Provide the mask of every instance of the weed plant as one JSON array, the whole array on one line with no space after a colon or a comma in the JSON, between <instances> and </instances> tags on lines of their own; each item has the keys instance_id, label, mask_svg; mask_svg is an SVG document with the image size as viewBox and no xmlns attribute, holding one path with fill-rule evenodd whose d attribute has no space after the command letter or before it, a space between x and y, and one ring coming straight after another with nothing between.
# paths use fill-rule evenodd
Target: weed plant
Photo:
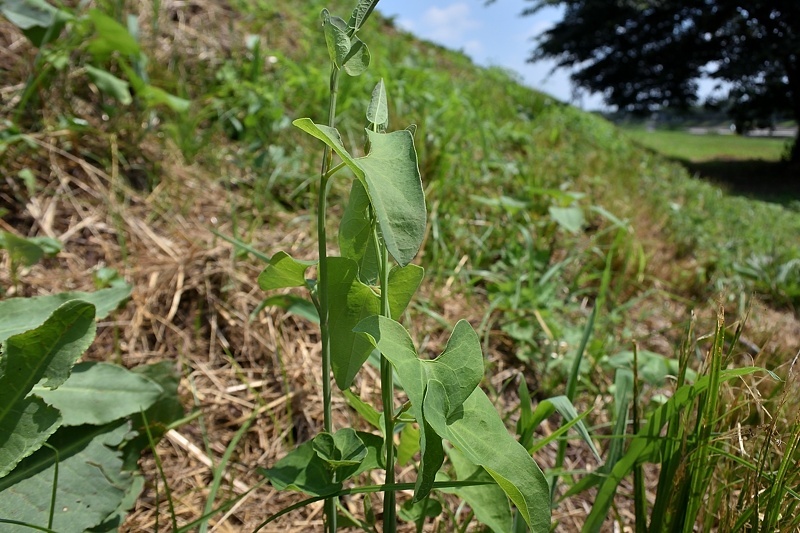
<instances>
[{"instance_id":1,"label":"weed plant","mask_svg":"<svg viewBox=\"0 0 800 533\"><path fill-rule=\"evenodd\" d=\"M479 338L467 321L458 322L442 355L431 361L419 358L409 332L391 317L400 317L422 280L423 269L411 263L425 238L426 208L414 140L415 127L390 132L386 85L379 80L366 107L367 130L363 157L353 157L335 128L340 75L360 76L370 64L370 51L357 34L377 4L377 0L361 0L347 22L322 10L322 25L330 61L330 96L327 126L306 118L295 120L294 125L325 144L317 201L319 257L316 261L298 261L281 251L273 255L258 282L264 291L298 286L307 288L317 312L321 329L324 431L264 472L277 489L297 489L326 500L326 531L337 531L337 499L346 479L379 467L385 472L383 531L397 530L395 490L396 432L410 424L418 425L420 458L412 502L427 507L432 489L466 487L481 498L477 507L488 507L490 519L511 523L512 517L507 501L494 509L502 492L513 502L521 518L535 531L548 531L550 514L547 482L528 452L510 436L494 406L479 386L485 372ZM358 432L348 427L334 431L331 412L331 372L339 389L347 391L373 349L380 353L382 411L378 415L380 435ZM345 168L355 177L339 229L340 257L329 256L326 225L329 182ZM442 444L445 439L458 451L458 464L478 480L453 483L435 481L449 449ZM410 401L397 410L394 389L395 377ZM306 279L306 271L316 265L317 279ZM421 528L426 516L423 511L417 519ZM375 412L371 406L361 406L369 413Z\"/></svg>"}]
</instances>

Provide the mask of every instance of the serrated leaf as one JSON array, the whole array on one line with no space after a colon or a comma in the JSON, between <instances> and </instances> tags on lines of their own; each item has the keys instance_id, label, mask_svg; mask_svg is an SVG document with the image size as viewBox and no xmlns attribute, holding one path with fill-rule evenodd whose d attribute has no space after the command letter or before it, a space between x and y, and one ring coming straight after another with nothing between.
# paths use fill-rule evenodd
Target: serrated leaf
<instances>
[{"instance_id":1,"label":"serrated leaf","mask_svg":"<svg viewBox=\"0 0 800 533\"><path fill-rule=\"evenodd\" d=\"M122 460L120 452L116 448L130 432L127 424L114 424L110 426L83 426L62 428L49 440L49 444L58 450L58 483L55 500L55 513L52 529L56 531L83 531L101 524L117 510L133 482L134 476L122 471ZM53 486L56 453L49 448L43 448L21 462L13 472L0 480L0 515L43 527L47 527Z\"/></svg>"},{"instance_id":2,"label":"serrated leaf","mask_svg":"<svg viewBox=\"0 0 800 533\"><path fill-rule=\"evenodd\" d=\"M366 130L371 149L367 156L355 160L344 147L338 131L327 126L314 124L310 119L304 118L293 121L295 126L324 142L336 152L360 180L364 182L379 223L381 232L389 252L400 265L407 265L418 252L424 237L427 213L412 132L404 130L387 133L378 133Z\"/></svg>"},{"instance_id":3,"label":"serrated leaf","mask_svg":"<svg viewBox=\"0 0 800 533\"><path fill-rule=\"evenodd\" d=\"M131 290L131 285L125 285L92 292L68 292L51 295L27 298L12 298L0 301L0 344L4 344L9 337L37 328L58 308L66 302L78 300L94 305L97 319L104 318L130 296Z\"/></svg>"},{"instance_id":4,"label":"serrated leaf","mask_svg":"<svg viewBox=\"0 0 800 533\"><path fill-rule=\"evenodd\" d=\"M258 283L261 289L265 291L294 287L303 287L307 285L305 274L306 270L317 263L316 261L310 261L296 260L283 251L279 251L270 259L270 263L262 272L258 278Z\"/></svg>"},{"instance_id":5,"label":"serrated leaf","mask_svg":"<svg viewBox=\"0 0 800 533\"><path fill-rule=\"evenodd\" d=\"M132 101L129 83L115 76L109 72L102 69L87 65L86 69L89 76L100 91L113 97L123 105L129 105Z\"/></svg>"},{"instance_id":6,"label":"serrated leaf","mask_svg":"<svg viewBox=\"0 0 800 533\"><path fill-rule=\"evenodd\" d=\"M379 125L379 126L388 124L389 117L388 114L388 101L384 81L382 78L373 90L370 102L366 114L367 120L371 123Z\"/></svg>"},{"instance_id":7,"label":"serrated leaf","mask_svg":"<svg viewBox=\"0 0 800 533\"><path fill-rule=\"evenodd\" d=\"M62 413L64 427L85 424L102 425L126 416L146 410L158 399L162 392L161 386L142 375L136 374L120 366L107 363L86 362L75 364L68 379L57 389L52 390L36 385L32 392Z\"/></svg>"}]
</instances>

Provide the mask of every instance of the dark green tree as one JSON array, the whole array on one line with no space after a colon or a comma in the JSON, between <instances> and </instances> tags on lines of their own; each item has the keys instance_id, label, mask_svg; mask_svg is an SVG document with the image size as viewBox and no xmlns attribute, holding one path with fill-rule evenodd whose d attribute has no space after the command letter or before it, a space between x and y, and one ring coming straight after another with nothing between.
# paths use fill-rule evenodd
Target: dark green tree
<instances>
[{"instance_id":1,"label":"dark green tree","mask_svg":"<svg viewBox=\"0 0 800 533\"><path fill-rule=\"evenodd\" d=\"M707 77L717 80L728 90L728 109L736 123L746 127L786 113L800 123L800 0L527 0L533 4L522 15L532 14L547 6L564 6L564 18L539 36L530 60L554 59L559 67L572 68L572 81L579 87L603 94L607 103L625 111L644 113L663 108L685 108L698 103L698 78ZM793 162L800 163L800 139L796 139L790 156Z\"/></svg>"}]
</instances>

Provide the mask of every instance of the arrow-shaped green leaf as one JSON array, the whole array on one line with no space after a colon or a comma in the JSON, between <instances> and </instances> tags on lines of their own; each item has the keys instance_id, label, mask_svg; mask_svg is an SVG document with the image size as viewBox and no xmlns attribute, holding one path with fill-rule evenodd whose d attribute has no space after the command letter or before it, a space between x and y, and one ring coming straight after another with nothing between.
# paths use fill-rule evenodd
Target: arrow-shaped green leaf
<instances>
[{"instance_id":1,"label":"arrow-shaped green leaf","mask_svg":"<svg viewBox=\"0 0 800 533\"><path fill-rule=\"evenodd\" d=\"M327 126L314 124L309 118L294 120L294 125L325 143L336 152L353 172L365 185L379 223L381 232L389 252L400 265L406 265L415 257L423 241L427 216L422 185L412 133L407 129L388 133L378 133L367 130L371 151L367 156L354 159L344 147L338 131Z\"/></svg>"},{"instance_id":2,"label":"arrow-shaped green leaf","mask_svg":"<svg viewBox=\"0 0 800 533\"><path fill-rule=\"evenodd\" d=\"M549 488L542 472L527 452L508 432L490 400L478 386L483 374L483 358L477 334L466 321L460 321L456 326L443 354L431 361L420 359L406 330L399 324L385 317L373 316L364 320L357 326L356 331L363 332L392 364L411 402L411 412L424 427L431 427L439 437L447 439L462 452L468 460L486 470L515 504L533 531L549 531L550 507Z\"/></svg>"}]
</instances>

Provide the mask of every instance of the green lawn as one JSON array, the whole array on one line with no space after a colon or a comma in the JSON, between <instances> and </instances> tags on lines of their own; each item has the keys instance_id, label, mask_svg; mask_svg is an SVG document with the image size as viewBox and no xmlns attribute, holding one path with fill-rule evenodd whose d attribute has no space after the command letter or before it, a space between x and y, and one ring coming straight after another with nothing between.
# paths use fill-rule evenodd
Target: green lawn
<instances>
[{"instance_id":1,"label":"green lawn","mask_svg":"<svg viewBox=\"0 0 800 533\"><path fill-rule=\"evenodd\" d=\"M650 131L639 128L625 130L626 134L637 143L669 157L695 163L713 160L747 160L757 159L771 161L778 161L785 152L787 145L792 139L774 138L746 137L735 135L722 135L716 134L698 135L683 131L666 131L662 130Z\"/></svg>"}]
</instances>

